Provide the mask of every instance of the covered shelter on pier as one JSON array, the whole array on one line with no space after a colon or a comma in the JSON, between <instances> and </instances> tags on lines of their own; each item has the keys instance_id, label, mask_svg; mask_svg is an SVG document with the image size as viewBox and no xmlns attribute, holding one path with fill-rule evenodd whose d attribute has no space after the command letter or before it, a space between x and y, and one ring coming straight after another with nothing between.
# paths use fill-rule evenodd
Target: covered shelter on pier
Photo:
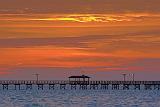
<instances>
[{"instance_id":1,"label":"covered shelter on pier","mask_svg":"<svg viewBox=\"0 0 160 107\"><path fill-rule=\"evenodd\" d=\"M69 82L72 83L89 83L91 77L84 75L80 75L82 76L71 76L67 78L69 78Z\"/></svg>"}]
</instances>

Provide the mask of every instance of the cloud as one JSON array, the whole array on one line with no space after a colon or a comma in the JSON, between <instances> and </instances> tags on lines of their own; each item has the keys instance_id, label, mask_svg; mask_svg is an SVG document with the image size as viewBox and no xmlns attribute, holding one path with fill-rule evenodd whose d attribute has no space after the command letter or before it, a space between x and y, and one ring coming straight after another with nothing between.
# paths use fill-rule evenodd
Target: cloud
<instances>
[{"instance_id":1,"label":"cloud","mask_svg":"<svg viewBox=\"0 0 160 107\"><path fill-rule=\"evenodd\" d=\"M0 14L0 20L7 21L64 21L79 22L83 23L88 22L119 22L125 22L136 21L148 19L146 20L153 19L153 18L157 20L160 18L160 14L143 13L134 13L130 14L58 14L60 15L56 14Z\"/></svg>"},{"instance_id":2,"label":"cloud","mask_svg":"<svg viewBox=\"0 0 160 107\"><path fill-rule=\"evenodd\" d=\"M93 35L85 36L65 37L58 37L38 38L8 38L0 39L0 47L4 49L5 48L34 48L32 47L39 48L47 48L49 47L57 49L58 48L83 50L87 51L103 53L99 55L102 56L108 56L104 54L107 53L114 53L115 56L122 56L126 55L127 57L132 56L143 57L149 57L153 56L158 57L160 42L160 37L158 36L160 32L156 30L149 30L151 31L135 32L126 34L114 35ZM152 49L152 51L149 50Z\"/></svg>"},{"instance_id":3,"label":"cloud","mask_svg":"<svg viewBox=\"0 0 160 107\"><path fill-rule=\"evenodd\" d=\"M88 47L89 45L90 44L95 43L95 44L100 42L102 44L114 44L119 43L117 44L123 43L130 43L128 42L137 43L141 43L150 45L157 43L155 44L159 44L160 40L160 36L159 38L160 32L158 28L151 28L149 29L139 30L135 31L131 31L124 33L123 32L118 34L106 35L91 35L77 36L75 35L71 37L66 36L66 37L55 35L48 37L35 37L37 38L29 37L22 37L24 36L17 38L5 38L5 37L0 39L0 47L22 47L39 46L53 46L51 45L66 47ZM38 29L37 33L39 31ZM123 44L119 45L121 46Z\"/></svg>"},{"instance_id":4,"label":"cloud","mask_svg":"<svg viewBox=\"0 0 160 107\"><path fill-rule=\"evenodd\" d=\"M30 47L39 46L57 46L62 47L83 48L87 48L88 46L87 47L87 42L94 41L98 40L103 39L106 37L104 36L82 36L78 37L64 37L42 38L14 38L0 39L0 47L3 48L13 48L11 47L16 48Z\"/></svg>"},{"instance_id":5,"label":"cloud","mask_svg":"<svg viewBox=\"0 0 160 107\"><path fill-rule=\"evenodd\" d=\"M67 15L61 16L63 15L59 16L51 16L47 18L31 19L28 20L41 21L68 21L79 22L83 23L88 22L115 22L128 21L132 21L132 19L130 18L128 18L124 16L117 15L117 16L115 15L111 16L113 15L99 14L74 14L76 15L69 14L71 15Z\"/></svg>"},{"instance_id":6,"label":"cloud","mask_svg":"<svg viewBox=\"0 0 160 107\"><path fill-rule=\"evenodd\" d=\"M135 12L144 12L159 13L160 9L159 8L160 1L158 0L147 0L147 3L146 0L136 0L132 1L124 0L99 0L86 0L88 1L82 0L68 0L70 1L62 0L47 0L43 1L27 0L1 0L0 3L0 13L114 13Z\"/></svg>"},{"instance_id":7,"label":"cloud","mask_svg":"<svg viewBox=\"0 0 160 107\"><path fill-rule=\"evenodd\" d=\"M135 80L159 80L159 74L160 76L159 69L160 69L158 65L160 60L160 59L150 59L151 58L147 59L133 60L131 62L127 63L127 60L124 61L126 61L125 65L124 63L120 66L104 66L86 67L41 67L43 66L37 67L39 66L31 67L23 67L19 66L14 68L12 67L7 70L8 72L5 74L1 75L1 79L17 79L17 76L19 76L18 79L35 79L34 73L39 73L40 75L40 79L43 80L47 79L51 80L62 79L66 79L71 75L81 75L83 74L88 75L92 77L92 79L101 80L122 80L122 74L125 73L127 74L127 80L129 80L131 79L130 74L135 74Z\"/></svg>"},{"instance_id":8,"label":"cloud","mask_svg":"<svg viewBox=\"0 0 160 107\"><path fill-rule=\"evenodd\" d=\"M49 74L53 74L55 78L58 77L65 77L75 72L81 74L80 71L82 71L86 74L94 74L99 78L104 77L105 80L109 73L108 79L114 76L114 74L125 72L134 72L141 73L140 79L144 77L144 74L148 74L147 78L154 73L153 77L157 76L159 70L160 52L159 48L160 46L160 33L159 29L160 21L160 10L159 6L160 2L159 0L131 0L133 1L125 0L53 0L0 0L0 30L1 34L0 45L0 64L1 70L0 74L4 74L10 77L14 74L16 79L18 76L23 78L27 76L29 77L34 72L39 72L46 76L47 80L49 76L52 80L52 78Z\"/></svg>"}]
</instances>

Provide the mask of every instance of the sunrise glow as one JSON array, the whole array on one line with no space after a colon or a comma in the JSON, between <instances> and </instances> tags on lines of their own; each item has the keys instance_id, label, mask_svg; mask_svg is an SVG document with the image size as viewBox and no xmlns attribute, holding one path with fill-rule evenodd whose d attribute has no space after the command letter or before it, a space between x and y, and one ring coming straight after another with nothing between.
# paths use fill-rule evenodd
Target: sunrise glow
<instances>
[{"instance_id":1,"label":"sunrise glow","mask_svg":"<svg viewBox=\"0 0 160 107\"><path fill-rule=\"evenodd\" d=\"M76 72L84 71L90 73L90 74L99 73L99 75L111 72L115 72L119 73L126 72L136 72L151 73L153 68L156 73L160 71L160 68L158 64L160 61L160 33L159 29L160 23L160 16L158 3L150 3L146 2L144 8L140 8L145 2L132 1L133 3L126 1L123 2L102 0L103 1L79 1L65 2L56 1L56 3L51 2L52 6L43 1L39 1L38 5L34 5L38 3L27 2L18 4L18 2L8 4L7 2L3 1L0 2L0 52L0 68L2 76L18 75L19 70L22 69L26 73L31 69L37 69L37 71L42 68L48 70L58 68L65 70L65 68L72 71L76 69ZM53 71L52 75L61 75L61 70L57 71ZM45 71L41 71L42 75ZM66 73L70 73L67 70Z\"/></svg>"}]
</instances>

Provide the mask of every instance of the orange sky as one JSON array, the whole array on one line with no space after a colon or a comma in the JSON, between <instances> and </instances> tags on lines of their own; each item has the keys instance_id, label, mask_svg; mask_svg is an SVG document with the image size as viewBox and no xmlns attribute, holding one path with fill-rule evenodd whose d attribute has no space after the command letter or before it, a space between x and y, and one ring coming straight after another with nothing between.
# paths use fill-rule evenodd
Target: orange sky
<instances>
[{"instance_id":1,"label":"orange sky","mask_svg":"<svg viewBox=\"0 0 160 107\"><path fill-rule=\"evenodd\" d=\"M160 63L160 29L159 31L160 23L160 10L158 5L159 1L157 0L154 1L148 0L148 2L141 0L130 1L126 0L113 1L107 0L97 1L99 0L90 1L72 0L68 2L64 0L57 1L53 4L51 0L36 2L33 0L24 1L17 0L13 0L14 2L6 0L7 1L0 1L0 49L0 74L2 78L19 78L20 76L28 78L31 73L31 71L41 73L42 75L46 72L50 73L42 78L47 78L51 75L56 78L58 76L62 78L67 75L77 75L83 73L99 78L105 77L101 75L104 74L107 78L107 73L111 73L114 80L115 71L117 75L125 72L130 73L136 72L143 74L148 73L146 77L138 77L145 79L147 78L154 79L153 77L149 77L150 73L156 77L160 70L158 63ZM44 67L44 70L39 70ZM75 72L69 72L75 70Z\"/></svg>"}]
</instances>

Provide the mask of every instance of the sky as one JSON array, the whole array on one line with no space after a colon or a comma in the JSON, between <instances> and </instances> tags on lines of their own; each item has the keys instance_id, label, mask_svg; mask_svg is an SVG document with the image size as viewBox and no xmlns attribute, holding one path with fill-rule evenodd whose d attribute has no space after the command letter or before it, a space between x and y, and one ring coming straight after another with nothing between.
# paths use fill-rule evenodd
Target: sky
<instances>
[{"instance_id":1,"label":"sky","mask_svg":"<svg viewBox=\"0 0 160 107\"><path fill-rule=\"evenodd\" d=\"M40 79L67 79L68 76L85 74L90 76L94 79L101 80L123 80L122 74L127 73L127 80L132 80L132 74L135 74L135 80L159 80L160 74L160 7L160 0L1 0L0 3L0 79L35 79L34 73L40 73Z\"/></svg>"}]
</instances>

